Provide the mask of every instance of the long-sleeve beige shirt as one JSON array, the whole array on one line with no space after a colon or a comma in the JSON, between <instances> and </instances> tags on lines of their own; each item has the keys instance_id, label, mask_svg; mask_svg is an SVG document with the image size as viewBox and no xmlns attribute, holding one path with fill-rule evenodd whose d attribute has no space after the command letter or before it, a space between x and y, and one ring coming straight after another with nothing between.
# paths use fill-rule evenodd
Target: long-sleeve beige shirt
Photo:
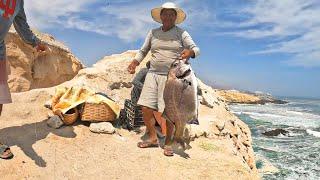
<instances>
[{"instance_id":1,"label":"long-sleeve beige shirt","mask_svg":"<svg viewBox=\"0 0 320 180\"><path fill-rule=\"evenodd\" d=\"M141 62L150 50L151 54L150 67L149 72L153 72L157 74L165 75L167 74L172 63L180 57L180 53L185 49L193 49L196 58L200 53L200 49L196 45L192 39L188 32L176 26L175 26L168 31L164 32L161 27L151 30L148 34L143 45L135 57L137 61Z\"/></svg>"}]
</instances>

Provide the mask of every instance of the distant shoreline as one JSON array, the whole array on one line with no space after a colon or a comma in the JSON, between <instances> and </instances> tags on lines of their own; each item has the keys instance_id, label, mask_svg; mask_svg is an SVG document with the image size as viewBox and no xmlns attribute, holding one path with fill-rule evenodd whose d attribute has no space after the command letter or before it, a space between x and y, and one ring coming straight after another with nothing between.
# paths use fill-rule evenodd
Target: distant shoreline
<instances>
[{"instance_id":1,"label":"distant shoreline","mask_svg":"<svg viewBox=\"0 0 320 180\"><path fill-rule=\"evenodd\" d=\"M245 91L245 92L237 90L217 90L218 94L223 97L226 102L230 104L261 104L263 105L267 103L280 104L286 104L289 102L283 99L277 98L276 98L270 94L259 92L253 92Z\"/></svg>"},{"instance_id":2,"label":"distant shoreline","mask_svg":"<svg viewBox=\"0 0 320 180\"><path fill-rule=\"evenodd\" d=\"M295 99L304 100L302 99L309 100L319 100L320 102L320 97L310 97L296 96L275 96L276 98L281 99Z\"/></svg>"}]
</instances>

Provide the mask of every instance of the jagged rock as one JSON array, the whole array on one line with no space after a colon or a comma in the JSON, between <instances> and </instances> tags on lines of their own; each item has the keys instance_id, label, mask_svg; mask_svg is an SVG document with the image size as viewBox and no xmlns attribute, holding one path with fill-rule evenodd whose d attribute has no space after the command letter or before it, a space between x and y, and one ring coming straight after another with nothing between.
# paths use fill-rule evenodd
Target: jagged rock
<instances>
[{"instance_id":1,"label":"jagged rock","mask_svg":"<svg viewBox=\"0 0 320 180\"><path fill-rule=\"evenodd\" d=\"M111 123L109 122L103 122L99 123L91 123L89 128L91 132L98 133L112 134L115 133L115 129Z\"/></svg>"},{"instance_id":2,"label":"jagged rock","mask_svg":"<svg viewBox=\"0 0 320 180\"><path fill-rule=\"evenodd\" d=\"M257 155L256 158L257 164L256 162L257 166L258 172L262 174L272 174L279 173L279 169L272 165L271 162L270 162L265 158L263 156Z\"/></svg>"},{"instance_id":3,"label":"jagged rock","mask_svg":"<svg viewBox=\"0 0 320 180\"><path fill-rule=\"evenodd\" d=\"M243 144L244 145L248 147L252 146L251 145L251 142L248 140L246 140L242 142Z\"/></svg>"},{"instance_id":4,"label":"jagged rock","mask_svg":"<svg viewBox=\"0 0 320 180\"><path fill-rule=\"evenodd\" d=\"M60 117L56 115L55 115L51 117L47 120L47 125L50 127L57 129L64 125L64 124Z\"/></svg>"},{"instance_id":5,"label":"jagged rock","mask_svg":"<svg viewBox=\"0 0 320 180\"><path fill-rule=\"evenodd\" d=\"M122 82L122 87L128 88L132 88L133 86L131 82Z\"/></svg>"},{"instance_id":6,"label":"jagged rock","mask_svg":"<svg viewBox=\"0 0 320 180\"><path fill-rule=\"evenodd\" d=\"M269 94L259 93L246 92L242 92L235 90L218 90L218 94L224 98L226 102L231 103L250 104L263 104L270 103L279 104L283 104L288 103L285 101L276 99Z\"/></svg>"},{"instance_id":7,"label":"jagged rock","mask_svg":"<svg viewBox=\"0 0 320 180\"><path fill-rule=\"evenodd\" d=\"M186 133L187 137L185 138L189 138L193 139L198 138L202 136L206 137L209 133L208 130L207 130L202 127L198 125L193 124L189 124L187 125L186 126L186 130L184 130L188 133Z\"/></svg>"},{"instance_id":8,"label":"jagged rock","mask_svg":"<svg viewBox=\"0 0 320 180\"><path fill-rule=\"evenodd\" d=\"M45 102L44 105L45 108L52 109L52 102L53 101L49 100Z\"/></svg>"},{"instance_id":9,"label":"jagged rock","mask_svg":"<svg viewBox=\"0 0 320 180\"><path fill-rule=\"evenodd\" d=\"M276 130L267 131L262 133L263 135L268 136L277 136L281 134L283 135L287 135L289 132L285 130L281 129L274 129Z\"/></svg>"},{"instance_id":10,"label":"jagged rock","mask_svg":"<svg viewBox=\"0 0 320 180\"><path fill-rule=\"evenodd\" d=\"M111 90L119 89L124 87L125 88L131 88L133 86L131 82L116 82L112 83L109 87Z\"/></svg>"},{"instance_id":11,"label":"jagged rock","mask_svg":"<svg viewBox=\"0 0 320 180\"><path fill-rule=\"evenodd\" d=\"M213 126L212 125L211 134L218 135L220 134L220 131L217 126Z\"/></svg>"},{"instance_id":12,"label":"jagged rock","mask_svg":"<svg viewBox=\"0 0 320 180\"><path fill-rule=\"evenodd\" d=\"M5 39L7 48L8 70L9 74L8 81L11 92L20 92L27 91L31 89L51 87L60 84L73 78L77 74L79 70L83 68L83 64L61 43L55 40L49 35L40 33L36 33L39 38L45 43L48 44L49 49L45 52L36 52L36 50L29 45L25 44L12 27Z\"/></svg>"},{"instance_id":13,"label":"jagged rock","mask_svg":"<svg viewBox=\"0 0 320 180\"><path fill-rule=\"evenodd\" d=\"M260 101L260 98L256 97L256 96L244 93L238 92L240 91L230 90L219 90L218 93L221 96L229 103L242 103L249 104L256 103Z\"/></svg>"},{"instance_id":14,"label":"jagged rock","mask_svg":"<svg viewBox=\"0 0 320 180\"><path fill-rule=\"evenodd\" d=\"M206 85L199 80L200 89L207 91L207 96L202 94L198 96L208 103L205 105L200 105L199 114L199 126L192 125L190 136L195 138L202 136L219 139L225 143L223 147L225 152L234 150L239 158L245 159L241 167L250 167L252 171L246 171L254 174L256 170L254 165L255 161L252 146L247 146L242 143L246 141L251 142L251 134L248 126L227 110L227 105L214 89ZM114 100L122 107L124 103L124 99L130 98L130 90L129 85L134 76L128 73L126 69L132 59L135 55L137 51L128 51L123 53L105 57L90 68L81 69L78 74L71 80L60 85L65 86L74 86L76 85L89 87L94 90L107 94L110 98ZM42 111L50 111L43 107L44 102L50 98L50 95L54 95L54 88L46 88L48 89L38 90L38 89L23 93L18 93L15 100L20 102L21 97L23 97L23 102L29 102L32 98L35 103L44 97L46 97L37 108L38 112L41 105ZM120 82L120 88L116 88L112 90L111 85L116 82ZM224 130L230 134L227 136L223 136L220 132ZM137 69L138 72L140 67L144 67L145 59ZM33 94L29 99L25 99L26 95ZM77 127L79 132L83 127ZM42 91L48 93L42 95ZM91 126L95 126L95 124L91 124ZM237 145L240 149L236 148Z\"/></svg>"},{"instance_id":15,"label":"jagged rock","mask_svg":"<svg viewBox=\"0 0 320 180\"><path fill-rule=\"evenodd\" d=\"M121 83L120 82L116 82L114 83L113 83L109 86L111 90L118 89L120 89L121 85Z\"/></svg>"},{"instance_id":16,"label":"jagged rock","mask_svg":"<svg viewBox=\"0 0 320 180\"><path fill-rule=\"evenodd\" d=\"M212 108L216 105L220 106L219 105L221 104L217 101L219 101L215 95L214 92L211 87L206 86L199 80L198 79L199 86L199 90L202 92L200 93L202 98L201 99L200 103L209 107Z\"/></svg>"},{"instance_id":17,"label":"jagged rock","mask_svg":"<svg viewBox=\"0 0 320 180\"><path fill-rule=\"evenodd\" d=\"M215 120L215 124L219 131L222 131L224 129L225 125L225 121L221 120L217 120L216 122Z\"/></svg>"},{"instance_id":18,"label":"jagged rock","mask_svg":"<svg viewBox=\"0 0 320 180\"><path fill-rule=\"evenodd\" d=\"M49 118L53 117L54 115L52 111L48 111L47 116Z\"/></svg>"}]
</instances>

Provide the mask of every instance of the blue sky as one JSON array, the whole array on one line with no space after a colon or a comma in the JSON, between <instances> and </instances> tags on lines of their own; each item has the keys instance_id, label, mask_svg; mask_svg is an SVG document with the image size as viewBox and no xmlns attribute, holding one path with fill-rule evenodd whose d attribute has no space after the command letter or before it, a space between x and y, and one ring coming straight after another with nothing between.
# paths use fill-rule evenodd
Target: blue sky
<instances>
[{"instance_id":1,"label":"blue sky","mask_svg":"<svg viewBox=\"0 0 320 180\"><path fill-rule=\"evenodd\" d=\"M176 3L186 11L187 17L186 21L180 26L188 31L202 51L200 57L191 62L199 78L215 87L234 88L244 90L269 92L274 95L289 96L316 97L320 99L320 0L314 0L185 0L177 0ZM150 18L150 10L154 7L158 6L167 1L137 0L54 0L49 1L29 0L24 3L30 26L52 35L69 46L73 53L89 66L93 64L104 56L123 52L130 49L139 49L149 29L160 26Z\"/></svg>"}]
</instances>

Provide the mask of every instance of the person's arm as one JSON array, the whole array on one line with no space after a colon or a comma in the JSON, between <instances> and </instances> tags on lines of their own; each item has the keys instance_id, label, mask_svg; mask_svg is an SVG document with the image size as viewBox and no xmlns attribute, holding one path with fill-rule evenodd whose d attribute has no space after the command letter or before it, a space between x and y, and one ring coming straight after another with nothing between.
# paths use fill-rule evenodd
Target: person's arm
<instances>
[{"instance_id":1,"label":"person's arm","mask_svg":"<svg viewBox=\"0 0 320 180\"><path fill-rule=\"evenodd\" d=\"M150 50L151 46L152 33L152 29L151 31L149 31L146 38L144 43L139 51L134 58L136 60L140 63L143 60Z\"/></svg>"},{"instance_id":2,"label":"person's arm","mask_svg":"<svg viewBox=\"0 0 320 180\"><path fill-rule=\"evenodd\" d=\"M27 20L24 9L24 1L22 1L21 7L18 13L14 19L13 24L16 30L19 35L26 43L31 45L34 47L36 47L39 43L40 45L40 41L31 30L27 22Z\"/></svg>"},{"instance_id":3,"label":"person's arm","mask_svg":"<svg viewBox=\"0 0 320 180\"><path fill-rule=\"evenodd\" d=\"M194 58L200 55L200 51L199 47L195 44L193 40L187 31L184 31L182 34L182 38L183 46L186 48L182 51L181 56L181 58L184 59Z\"/></svg>"},{"instance_id":4,"label":"person's arm","mask_svg":"<svg viewBox=\"0 0 320 180\"><path fill-rule=\"evenodd\" d=\"M148 34L143 45L132 61L128 67L128 69L127 67L129 73L134 74L135 72L136 67L139 66L140 62L143 60L150 50L151 48L152 31L151 29Z\"/></svg>"}]
</instances>

